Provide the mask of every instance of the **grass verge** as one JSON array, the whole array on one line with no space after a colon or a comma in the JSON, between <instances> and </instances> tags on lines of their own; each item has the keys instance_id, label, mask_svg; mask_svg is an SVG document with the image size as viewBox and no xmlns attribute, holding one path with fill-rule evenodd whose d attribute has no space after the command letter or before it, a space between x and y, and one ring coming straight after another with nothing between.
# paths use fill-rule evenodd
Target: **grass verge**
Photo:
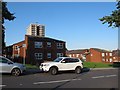
<instances>
[{"instance_id":1,"label":"grass verge","mask_svg":"<svg viewBox=\"0 0 120 90\"><path fill-rule=\"evenodd\" d=\"M83 62L84 67L91 68L109 68L114 66L111 64L105 63L101 63L89 62Z\"/></svg>"},{"instance_id":2,"label":"grass verge","mask_svg":"<svg viewBox=\"0 0 120 90\"><path fill-rule=\"evenodd\" d=\"M40 68L35 65L27 64L25 65L27 69L37 69Z\"/></svg>"}]
</instances>

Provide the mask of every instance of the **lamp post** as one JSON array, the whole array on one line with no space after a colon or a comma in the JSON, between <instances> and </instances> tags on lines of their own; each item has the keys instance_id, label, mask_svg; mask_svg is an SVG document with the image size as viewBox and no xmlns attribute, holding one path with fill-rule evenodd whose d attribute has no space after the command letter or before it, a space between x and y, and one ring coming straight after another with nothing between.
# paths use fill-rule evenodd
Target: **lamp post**
<instances>
[{"instance_id":1,"label":"lamp post","mask_svg":"<svg viewBox=\"0 0 120 90\"><path fill-rule=\"evenodd\" d=\"M23 63L25 66L25 50L26 44L24 44L22 45L23 49L23 55L24 53L23 58Z\"/></svg>"}]
</instances>

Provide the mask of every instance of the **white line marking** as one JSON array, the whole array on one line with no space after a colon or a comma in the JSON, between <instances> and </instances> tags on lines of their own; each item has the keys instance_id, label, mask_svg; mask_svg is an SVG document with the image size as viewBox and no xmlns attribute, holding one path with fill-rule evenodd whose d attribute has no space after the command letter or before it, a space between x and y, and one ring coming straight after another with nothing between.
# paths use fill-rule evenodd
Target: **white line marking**
<instances>
[{"instance_id":1,"label":"white line marking","mask_svg":"<svg viewBox=\"0 0 120 90\"><path fill-rule=\"evenodd\" d=\"M32 84L41 84L54 83L64 82L71 81L80 80L82 79L67 79L69 80L64 80L54 81L42 82L36 82Z\"/></svg>"},{"instance_id":2,"label":"white line marking","mask_svg":"<svg viewBox=\"0 0 120 90\"><path fill-rule=\"evenodd\" d=\"M99 78L110 77L114 77L118 75L107 75L105 76L101 76L91 77L95 79L95 78Z\"/></svg>"},{"instance_id":3,"label":"white line marking","mask_svg":"<svg viewBox=\"0 0 120 90\"><path fill-rule=\"evenodd\" d=\"M7 85L0 85L0 87L5 87Z\"/></svg>"},{"instance_id":4,"label":"white line marking","mask_svg":"<svg viewBox=\"0 0 120 90\"><path fill-rule=\"evenodd\" d=\"M91 77L95 79L96 78L102 78L106 76L98 76L94 77Z\"/></svg>"},{"instance_id":5,"label":"white line marking","mask_svg":"<svg viewBox=\"0 0 120 90\"><path fill-rule=\"evenodd\" d=\"M105 77L113 77L118 75L108 75Z\"/></svg>"}]
</instances>

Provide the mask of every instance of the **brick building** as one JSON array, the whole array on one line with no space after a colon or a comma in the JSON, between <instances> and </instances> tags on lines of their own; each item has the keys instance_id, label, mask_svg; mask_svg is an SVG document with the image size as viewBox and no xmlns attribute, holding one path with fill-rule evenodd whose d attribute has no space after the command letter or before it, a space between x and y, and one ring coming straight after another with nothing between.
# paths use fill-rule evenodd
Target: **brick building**
<instances>
[{"instance_id":1,"label":"brick building","mask_svg":"<svg viewBox=\"0 0 120 90\"><path fill-rule=\"evenodd\" d=\"M113 52L106 50L95 48L90 48L89 50L90 52L91 53L86 56L86 61L91 62L99 62L108 63L112 63L113 62L113 58L112 53Z\"/></svg>"},{"instance_id":2,"label":"brick building","mask_svg":"<svg viewBox=\"0 0 120 90\"><path fill-rule=\"evenodd\" d=\"M118 49L116 50L114 50L112 51L113 57L114 62L120 62L120 50Z\"/></svg>"},{"instance_id":3,"label":"brick building","mask_svg":"<svg viewBox=\"0 0 120 90\"><path fill-rule=\"evenodd\" d=\"M87 53L88 55L89 51L88 49L79 49L77 50L68 50L66 51L66 55L69 57L74 57L78 58L82 60L83 60L87 59L85 57Z\"/></svg>"},{"instance_id":4,"label":"brick building","mask_svg":"<svg viewBox=\"0 0 120 90\"><path fill-rule=\"evenodd\" d=\"M40 37L29 35L25 35L25 40L14 44L13 43L12 47L9 47L13 49L12 52L12 54L10 52L10 56L11 54L13 58L14 61L22 63L33 64L40 63L44 61L51 61L58 57L63 56L67 55L66 54L66 45L64 44L67 44L63 41L50 38L46 37Z\"/></svg>"},{"instance_id":5,"label":"brick building","mask_svg":"<svg viewBox=\"0 0 120 90\"><path fill-rule=\"evenodd\" d=\"M58 57L63 56L67 55L66 54L66 42L59 40L54 39L46 37L45 36L45 26L40 24L30 24L27 29L27 32L25 36L25 40L22 41L14 44L10 46L6 47L6 57L10 58L14 61L17 62L30 64L34 64L38 63L38 64L44 61L49 61L53 60Z\"/></svg>"}]
</instances>

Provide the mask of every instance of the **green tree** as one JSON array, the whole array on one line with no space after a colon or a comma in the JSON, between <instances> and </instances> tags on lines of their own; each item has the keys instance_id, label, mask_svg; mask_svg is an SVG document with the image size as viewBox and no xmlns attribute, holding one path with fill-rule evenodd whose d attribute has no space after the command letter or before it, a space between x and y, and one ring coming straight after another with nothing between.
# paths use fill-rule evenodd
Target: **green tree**
<instances>
[{"instance_id":1,"label":"green tree","mask_svg":"<svg viewBox=\"0 0 120 90\"><path fill-rule=\"evenodd\" d=\"M4 41L5 37L5 25L4 27L5 20L9 20L10 21L15 19L16 18L13 13L10 12L7 7L7 2L1 2L2 4L1 3L2 7L2 52L5 47L5 39ZM4 53L4 52L3 51L3 53Z\"/></svg>"},{"instance_id":2,"label":"green tree","mask_svg":"<svg viewBox=\"0 0 120 90\"><path fill-rule=\"evenodd\" d=\"M109 26L107 27L112 27L110 26L115 27L120 27L120 1L118 1L116 5L117 9L111 12L113 13L109 15L111 16L105 16L99 19L99 20L103 22L103 24L108 23Z\"/></svg>"}]
</instances>

